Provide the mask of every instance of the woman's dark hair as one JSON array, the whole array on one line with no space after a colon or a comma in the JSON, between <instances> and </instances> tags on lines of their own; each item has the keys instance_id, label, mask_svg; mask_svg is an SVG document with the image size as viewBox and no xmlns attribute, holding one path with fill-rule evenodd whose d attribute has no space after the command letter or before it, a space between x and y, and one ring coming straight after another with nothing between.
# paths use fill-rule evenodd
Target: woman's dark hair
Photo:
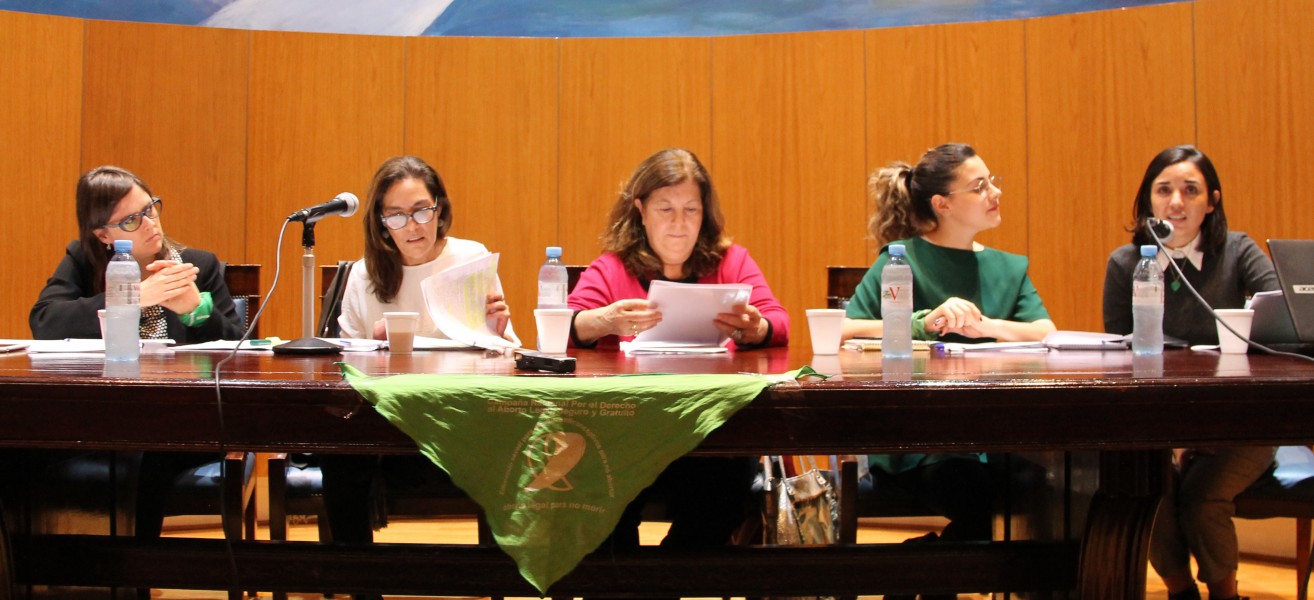
<instances>
[{"instance_id":1,"label":"woman's dark hair","mask_svg":"<svg viewBox=\"0 0 1314 600\"><path fill-rule=\"evenodd\" d=\"M935 229L939 224L930 200L933 196L948 194L950 185L956 178L955 170L977 153L967 144L949 143L927 150L915 166L899 161L877 170L868 179L869 192L875 203L875 211L869 223L869 230L880 246L892 241L913 237Z\"/></svg>"},{"instance_id":2,"label":"woman's dark hair","mask_svg":"<svg viewBox=\"0 0 1314 600\"><path fill-rule=\"evenodd\" d=\"M663 274L662 262L649 245L640 210L634 203L635 198L645 205L650 194L658 189L693 180L699 188L703 211L697 243L684 266L686 275L702 277L716 271L731 241L724 233L724 219L716 192L706 169L693 153L684 149L673 148L662 150L645 159L635 170L621 192L611 211L609 228L602 237L604 250L618 255L628 272L636 277L653 279Z\"/></svg>"},{"instance_id":3,"label":"woman's dark hair","mask_svg":"<svg viewBox=\"0 0 1314 600\"><path fill-rule=\"evenodd\" d=\"M104 291L104 271L113 253L96 235L96 231L106 226L117 205L135 186L139 187L149 196L154 196L146 183L128 170L113 166L101 166L88 171L79 178L76 189L76 211L81 249L93 272L97 274L93 281L93 292L98 293ZM166 235L157 258L167 258L169 248L173 243Z\"/></svg>"},{"instance_id":4,"label":"woman's dark hair","mask_svg":"<svg viewBox=\"0 0 1314 600\"><path fill-rule=\"evenodd\" d=\"M364 253L368 275L375 295L383 304L392 302L400 290L403 274L401 255L387 229L381 221L384 197L394 184L406 179L416 179L426 187L438 208L436 242L445 238L452 224L452 207L443 183L437 171L421 159L412 155L389 158L377 170L370 185L363 222L366 243Z\"/></svg>"},{"instance_id":5,"label":"woman's dark hair","mask_svg":"<svg viewBox=\"0 0 1314 600\"><path fill-rule=\"evenodd\" d=\"M1217 256L1224 248L1228 231L1220 179L1211 160L1202 152L1190 144L1166 148L1158 154L1147 167L1133 204L1133 223L1129 230L1133 232L1132 244L1138 245L1155 244L1145 221L1153 216L1151 198L1155 181L1165 169L1182 162L1190 162L1199 169L1204 178L1206 196L1214 211L1206 214L1200 228L1200 247L1206 256Z\"/></svg>"}]
</instances>

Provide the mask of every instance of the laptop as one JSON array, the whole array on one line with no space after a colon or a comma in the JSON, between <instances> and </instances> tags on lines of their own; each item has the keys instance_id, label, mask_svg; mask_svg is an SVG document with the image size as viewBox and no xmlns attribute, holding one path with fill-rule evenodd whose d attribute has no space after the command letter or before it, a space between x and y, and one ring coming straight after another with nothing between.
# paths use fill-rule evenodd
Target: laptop
<instances>
[{"instance_id":1,"label":"laptop","mask_svg":"<svg viewBox=\"0 0 1314 600\"><path fill-rule=\"evenodd\" d=\"M1280 284L1280 293L1263 293L1255 295L1251 306L1255 311L1251 334L1253 339L1258 342L1303 352L1314 350L1314 240L1284 240L1270 239L1267 243Z\"/></svg>"}]
</instances>

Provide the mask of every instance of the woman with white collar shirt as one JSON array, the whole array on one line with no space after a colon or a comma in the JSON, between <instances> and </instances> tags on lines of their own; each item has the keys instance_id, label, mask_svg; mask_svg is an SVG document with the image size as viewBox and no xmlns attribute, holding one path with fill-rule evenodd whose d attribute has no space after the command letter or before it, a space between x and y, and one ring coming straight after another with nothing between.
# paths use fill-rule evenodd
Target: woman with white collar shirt
<instances>
[{"instance_id":1,"label":"woman with white collar shirt","mask_svg":"<svg viewBox=\"0 0 1314 600\"><path fill-rule=\"evenodd\" d=\"M1214 309L1243 307L1247 295L1280 287L1270 260L1245 233L1228 232L1220 180L1209 158L1193 146L1176 146L1160 152L1148 166L1133 205L1135 227L1132 242L1113 251L1108 261L1104 286L1103 312L1106 331L1119 334L1132 333L1133 321L1131 302L1132 276L1139 259L1139 245L1155 243L1146 224L1151 217L1171 222L1175 232L1165 244L1170 255L1158 254L1165 273L1164 333L1194 344L1218 343L1214 316L1192 296L1168 261L1176 260L1189 282ZM1198 562L1198 579L1207 585L1212 600L1238 598L1236 576L1239 553L1232 518L1235 512L1234 497L1266 473L1272 464L1275 447L1183 448L1174 452L1177 478L1160 506L1151 540L1150 561L1167 586L1170 600L1197 600L1201 597L1189 569L1192 555Z\"/></svg>"}]
</instances>

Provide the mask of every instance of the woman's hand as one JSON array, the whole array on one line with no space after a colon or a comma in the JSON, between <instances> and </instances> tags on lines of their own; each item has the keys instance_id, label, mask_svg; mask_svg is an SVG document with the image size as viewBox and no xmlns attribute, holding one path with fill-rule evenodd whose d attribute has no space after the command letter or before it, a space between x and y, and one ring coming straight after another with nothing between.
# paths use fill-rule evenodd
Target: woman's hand
<instances>
[{"instance_id":1,"label":"woman's hand","mask_svg":"<svg viewBox=\"0 0 1314 600\"><path fill-rule=\"evenodd\" d=\"M723 334L727 335L739 345L758 345L764 342L770 325L762 316L759 310L751 304L741 304L733 307L731 312L718 314L712 324Z\"/></svg>"},{"instance_id":2,"label":"woman's hand","mask_svg":"<svg viewBox=\"0 0 1314 600\"><path fill-rule=\"evenodd\" d=\"M195 282L200 269L189 263L181 263L169 260L157 260L146 266L146 270L152 273L141 282L140 291L140 306L145 307L159 305L177 314L186 314L196 309L200 302L200 293Z\"/></svg>"},{"instance_id":3,"label":"woman's hand","mask_svg":"<svg viewBox=\"0 0 1314 600\"><path fill-rule=\"evenodd\" d=\"M386 319L380 319L373 324L373 339L378 340L387 340L386 327Z\"/></svg>"},{"instance_id":4,"label":"woman's hand","mask_svg":"<svg viewBox=\"0 0 1314 600\"><path fill-rule=\"evenodd\" d=\"M970 337L979 337L964 332L974 332L974 328L982 321L983 316L979 308L972 302L956 297L951 297L924 317L924 331L944 335L948 333L956 333Z\"/></svg>"},{"instance_id":5,"label":"woman's hand","mask_svg":"<svg viewBox=\"0 0 1314 600\"><path fill-rule=\"evenodd\" d=\"M510 315L510 310L504 299L503 294L491 293L487 295L486 306L486 317L492 326L496 334L505 338L505 332L509 323Z\"/></svg>"},{"instance_id":6,"label":"woman's hand","mask_svg":"<svg viewBox=\"0 0 1314 600\"><path fill-rule=\"evenodd\" d=\"M580 341L588 343L608 335L627 336L634 336L655 326L662 320L662 314L646 300L638 299L625 299L600 308L582 311L575 317L575 334Z\"/></svg>"}]
</instances>

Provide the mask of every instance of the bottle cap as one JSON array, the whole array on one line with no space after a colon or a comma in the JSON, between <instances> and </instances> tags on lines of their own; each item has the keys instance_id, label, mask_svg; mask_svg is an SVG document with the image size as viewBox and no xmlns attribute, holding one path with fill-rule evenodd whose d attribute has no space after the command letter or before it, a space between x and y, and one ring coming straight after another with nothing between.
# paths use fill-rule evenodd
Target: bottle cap
<instances>
[{"instance_id":1,"label":"bottle cap","mask_svg":"<svg viewBox=\"0 0 1314 600\"><path fill-rule=\"evenodd\" d=\"M903 256L905 253L905 244L890 244L888 247L888 251L891 256Z\"/></svg>"},{"instance_id":2,"label":"bottle cap","mask_svg":"<svg viewBox=\"0 0 1314 600\"><path fill-rule=\"evenodd\" d=\"M1140 256L1150 258L1157 256L1158 251L1158 247L1155 245L1142 245L1140 248Z\"/></svg>"},{"instance_id":3,"label":"bottle cap","mask_svg":"<svg viewBox=\"0 0 1314 600\"><path fill-rule=\"evenodd\" d=\"M562 255L562 248L555 246L550 246L546 248L546 254L548 258L560 258Z\"/></svg>"},{"instance_id":4,"label":"bottle cap","mask_svg":"<svg viewBox=\"0 0 1314 600\"><path fill-rule=\"evenodd\" d=\"M113 243L114 253L131 253L133 248L133 240L115 240Z\"/></svg>"}]
</instances>

